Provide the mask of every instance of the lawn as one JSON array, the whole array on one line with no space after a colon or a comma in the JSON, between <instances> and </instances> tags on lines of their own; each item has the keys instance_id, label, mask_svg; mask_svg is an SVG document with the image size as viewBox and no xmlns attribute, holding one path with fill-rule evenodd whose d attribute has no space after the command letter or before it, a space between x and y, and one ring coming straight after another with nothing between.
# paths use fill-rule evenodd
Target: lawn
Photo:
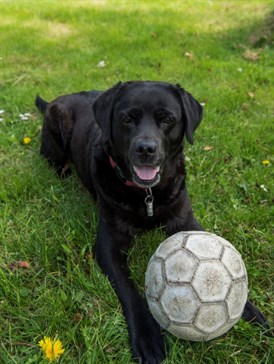
<instances>
[{"instance_id":1,"label":"lawn","mask_svg":"<svg viewBox=\"0 0 274 364\"><path fill-rule=\"evenodd\" d=\"M205 117L195 136L195 145L185 145L188 187L196 216L206 230L214 232L232 242L243 256L249 276L249 297L266 315L272 328L274 324L273 176L274 46L273 26L274 20L272 1L104 1L7 1L3 0L0 5L0 279L0 362L6 364L47 363L37 343L45 336L61 339L65 350L58 363L112 363L127 364L132 362L126 325L116 296L91 255L96 233L97 213L93 202L75 175L61 182L38 154L42 119L33 104L37 92L49 101L61 94L91 89L106 89L119 80L160 80L180 84L204 104ZM243 363L274 363L274 340L263 335L260 329L241 320L229 333L213 341L201 343L184 342L166 333L168 352L166 364ZM129 256L131 272L140 289L144 291L144 275L149 258L165 236L160 229L137 237Z\"/></svg>"}]
</instances>

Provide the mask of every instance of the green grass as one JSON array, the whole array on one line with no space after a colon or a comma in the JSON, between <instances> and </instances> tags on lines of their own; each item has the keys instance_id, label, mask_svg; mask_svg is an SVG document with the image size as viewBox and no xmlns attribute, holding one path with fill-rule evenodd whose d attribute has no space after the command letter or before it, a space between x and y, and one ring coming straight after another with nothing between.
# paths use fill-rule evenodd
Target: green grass
<instances>
[{"instance_id":1,"label":"green grass","mask_svg":"<svg viewBox=\"0 0 274 364\"><path fill-rule=\"evenodd\" d=\"M272 1L210 1L198 2L165 1L2 1L0 5L0 40L1 44L0 67L0 109L4 110L0 123L0 362L5 364L20 363L44 363L37 344L44 335L61 338L66 350L59 363L112 363L127 364L132 363L126 326L118 301L107 280L101 273L92 257L92 250L96 233L97 213L89 196L75 175L65 181L60 181L39 156L41 119L34 106L34 98L37 93L50 100L61 94L88 89L105 89L120 80L143 79L158 80L179 83L205 104L205 118L196 133L194 146L186 146L188 178L188 188L197 217L207 231L212 231L230 240L242 254L248 270L251 300L264 311L272 327L274 322L273 285L274 278L273 227L273 108L274 93L273 10ZM189 363L193 364L208 363L274 363L273 340L262 335L259 329L241 321L227 335L206 343L183 342L167 334L168 355L166 364ZM162 231L158 230L137 237L129 256L132 275L143 292L144 274L149 257L164 238ZM28 261L30 265L28 269L18 268L17 261ZM18 113L30 113L29 119L22 122ZM31 142L25 146L22 142L25 136L31 137ZM104 59L106 67L98 69L97 64ZM262 165L264 160L270 161L269 166ZM204 146L212 146L211 150L205 151Z\"/></svg>"}]
</instances>

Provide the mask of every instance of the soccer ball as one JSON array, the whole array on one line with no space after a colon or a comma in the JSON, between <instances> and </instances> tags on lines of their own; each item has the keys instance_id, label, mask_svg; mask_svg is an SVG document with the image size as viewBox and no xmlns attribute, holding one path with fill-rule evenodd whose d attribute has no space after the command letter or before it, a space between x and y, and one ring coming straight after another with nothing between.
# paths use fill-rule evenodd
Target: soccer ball
<instances>
[{"instance_id":1,"label":"soccer ball","mask_svg":"<svg viewBox=\"0 0 274 364\"><path fill-rule=\"evenodd\" d=\"M147 268L145 280L145 291L148 304L152 314L161 327L180 338L193 341L208 341L225 333L240 320L247 299L248 289L247 272L240 254L228 241L212 233L192 231L188 232L180 232L166 239L158 248L150 260Z\"/></svg>"}]
</instances>

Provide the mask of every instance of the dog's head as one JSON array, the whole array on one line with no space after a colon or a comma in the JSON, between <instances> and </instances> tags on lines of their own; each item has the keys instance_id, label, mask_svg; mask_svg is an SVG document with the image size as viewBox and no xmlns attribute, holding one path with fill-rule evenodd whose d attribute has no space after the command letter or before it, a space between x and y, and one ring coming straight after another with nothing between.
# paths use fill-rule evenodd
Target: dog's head
<instances>
[{"instance_id":1,"label":"dog's head","mask_svg":"<svg viewBox=\"0 0 274 364\"><path fill-rule=\"evenodd\" d=\"M93 109L96 120L102 131L102 137L106 150L117 163L127 178L131 179L135 184L141 187L152 187L158 184L166 161L175 157L182 149L184 134L190 144L193 144L193 134L202 119L202 107L191 95L179 86L161 82L149 82L135 81L137 82L119 83L99 96L94 104Z\"/></svg>"}]
</instances>

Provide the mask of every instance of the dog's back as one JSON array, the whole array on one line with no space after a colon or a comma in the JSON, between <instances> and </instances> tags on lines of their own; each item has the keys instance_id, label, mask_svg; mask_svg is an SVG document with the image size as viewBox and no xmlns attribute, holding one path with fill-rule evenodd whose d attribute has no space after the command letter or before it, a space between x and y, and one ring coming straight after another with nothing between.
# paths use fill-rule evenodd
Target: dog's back
<instances>
[{"instance_id":1,"label":"dog's back","mask_svg":"<svg viewBox=\"0 0 274 364\"><path fill-rule=\"evenodd\" d=\"M54 167L58 175L62 177L68 175L67 163L71 160L76 166L80 165L83 166L83 163L77 163L79 159L83 159L89 140L99 138L100 130L93 117L92 106L95 100L101 93L100 91L83 91L83 92L61 96L50 102L46 101L38 95L36 96L35 103L44 116L44 121L42 131L41 147L40 152L48 161L50 165ZM77 171L85 185L90 190L92 189L84 182L90 180L86 175L88 166L84 166L81 170L78 167ZM73 133L74 129L78 129L76 133Z\"/></svg>"}]
</instances>

